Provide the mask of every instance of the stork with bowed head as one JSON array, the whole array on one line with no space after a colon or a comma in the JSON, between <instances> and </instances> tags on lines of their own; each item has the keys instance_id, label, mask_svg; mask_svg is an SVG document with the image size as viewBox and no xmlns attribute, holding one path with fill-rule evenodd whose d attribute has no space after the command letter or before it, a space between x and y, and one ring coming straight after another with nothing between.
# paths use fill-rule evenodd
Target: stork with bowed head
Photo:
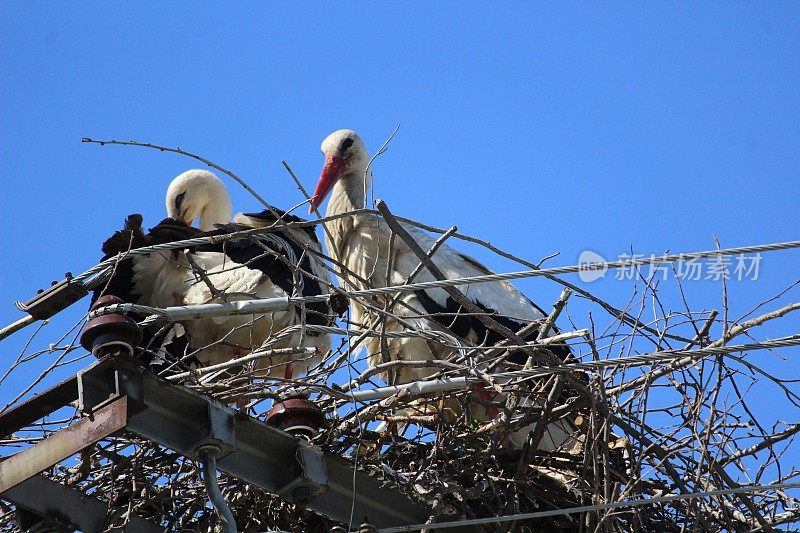
<instances>
[{"instance_id":1,"label":"stork with bowed head","mask_svg":"<svg viewBox=\"0 0 800 533\"><path fill-rule=\"evenodd\" d=\"M190 225L198 221L200 230L207 231L214 230L217 224L224 224L230 221L232 206L226 186L216 175L209 171L196 169L186 171L174 178L167 189L166 200L166 208L168 216Z\"/></svg>"},{"instance_id":2,"label":"stork with bowed head","mask_svg":"<svg viewBox=\"0 0 800 533\"><path fill-rule=\"evenodd\" d=\"M321 247L313 229L281 228L272 232L227 240L222 243L196 246L187 256L194 270L188 275L184 304L189 305L258 298L270 298L292 296L315 296L327 294L327 272L312 251L321 254ZM261 360L261 375L282 376L289 379L315 365L330 348L330 334L316 331L304 331L304 325L332 326L333 318L327 302L308 303L303 310L293 306L287 310L252 316L228 316L193 320L186 325L191 344L199 350L197 356L203 364L213 364L230 360L264 346L271 348L312 347L315 355L292 359ZM269 210L259 213L238 213L230 223L231 203L226 186L215 174L205 170L189 170L176 177L169 186L165 197L168 215L191 225L197 220L204 236L224 234L272 225L279 219ZM290 222L303 220L275 209L283 221Z\"/></svg>"},{"instance_id":3,"label":"stork with bowed head","mask_svg":"<svg viewBox=\"0 0 800 533\"><path fill-rule=\"evenodd\" d=\"M163 250L163 251L125 257L117 261L110 276L105 282L94 289L90 307L103 295L112 295L120 298L125 302L161 308L183 305L188 267L185 256L181 250ZM123 229L116 232L102 244L103 261L126 254L130 250L194 238L203 233L199 229L190 227L179 220L168 218L149 230L144 231L142 214L132 214L127 217ZM187 341L184 328L179 322L165 327L160 324L143 327L143 338L135 353L148 367L157 372L169 366L171 362L184 357L187 350ZM189 362L196 362L191 357Z\"/></svg>"},{"instance_id":4,"label":"stork with bowed head","mask_svg":"<svg viewBox=\"0 0 800 533\"><path fill-rule=\"evenodd\" d=\"M392 232L384 219L372 213L355 213L326 222L325 236L329 253L356 275L339 274L341 286L355 290L405 284L420 260L401 239L391 239ZM445 340L455 338L463 346L492 346L504 338L489 328L473 315L465 312L442 287L404 292L392 312L402 320L386 319L386 332L400 332L412 329L437 333ZM310 207L311 212L330 194L326 216L341 215L362 208L372 180L367 151L362 140L353 130L334 131L321 144L325 161ZM545 317L544 312L506 280L458 286L459 290L474 304L496 321L514 331ZM386 338L384 351L379 338L371 337L365 342L369 363L373 366L390 361L447 360L460 351L447 342L437 343L416 336L401 338ZM474 259L443 244L430 258L448 279L487 275L493 273ZM574 427L570 421L560 420L549 425L538 449L547 450L570 448L574 445ZM435 372L435 368L401 366L381 375L386 382L403 383L425 379ZM354 299L352 322L366 328L378 325L379 316ZM400 223L424 250L431 250L436 240L417 227ZM472 404L470 409L476 419L485 420L497 417L497 410ZM523 428L508 436L513 447L521 447L531 428ZM520 365L527 361L527 354L521 350L511 353L507 360ZM414 278L415 282L435 281L434 277L426 268ZM495 396L484 389L478 392L483 400L504 401L504 395ZM561 358L569 354L568 347L553 348ZM547 334L556 334L555 327ZM535 330L528 337L538 334Z\"/></svg>"}]
</instances>

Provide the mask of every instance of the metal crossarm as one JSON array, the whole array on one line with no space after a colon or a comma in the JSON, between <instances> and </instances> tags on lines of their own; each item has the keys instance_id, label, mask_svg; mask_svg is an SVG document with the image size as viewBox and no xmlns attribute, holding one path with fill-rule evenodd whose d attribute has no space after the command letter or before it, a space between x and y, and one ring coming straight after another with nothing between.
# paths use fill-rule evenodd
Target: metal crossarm
<instances>
[{"instance_id":1,"label":"metal crossarm","mask_svg":"<svg viewBox=\"0 0 800 533\"><path fill-rule=\"evenodd\" d=\"M54 517L60 522L65 522L85 533L100 533L107 530L106 525L109 508L107 503L94 498L42 476L36 475L4 493L2 498L13 502L18 508L18 516L21 510L27 511L26 515L33 514L36 522L43 521L45 517ZM162 533L164 528L137 516L131 516L124 528L125 533ZM27 527L21 519L20 526L24 531Z\"/></svg>"},{"instance_id":2,"label":"metal crossarm","mask_svg":"<svg viewBox=\"0 0 800 533\"><path fill-rule=\"evenodd\" d=\"M335 455L323 452L299 438L274 428L235 410L218 401L173 384L144 371L132 360L123 356L110 356L98 361L49 391L49 395L67 401L62 404L54 403L47 393L40 395L0 418L0 428L13 432L29 423L32 416L45 416L43 404L54 410L72 401L71 382L77 380L79 407L87 416L0 463L0 494L25 508L31 507L20 488L42 471L113 433L124 430L161 444L191 458L197 458L199 449L209 446L218 448L217 469L340 522L348 521L353 503L353 485L354 475L358 490L355 496L355 516L369 516L371 522L380 527L388 527L427 520L430 513L426 506L360 471L355 472L349 462Z\"/></svg>"}]
</instances>

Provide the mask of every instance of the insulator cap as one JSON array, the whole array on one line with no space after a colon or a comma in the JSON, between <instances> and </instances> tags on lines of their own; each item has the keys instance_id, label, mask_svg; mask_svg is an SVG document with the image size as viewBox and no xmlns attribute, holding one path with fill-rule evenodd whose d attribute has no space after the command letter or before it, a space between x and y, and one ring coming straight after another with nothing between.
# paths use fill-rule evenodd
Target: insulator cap
<instances>
[{"instance_id":1,"label":"insulator cap","mask_svg":"<svg viewBox=\"0 0 800 533\"><path fill-rule=\"evenodd\" d=\"M365 521L359 526L358 533L376 533L377 531L376 527L368 522Z\"/></svg>"},{"instance_id":2,"label":"insulator cap","mask_svg":"<svg viewBox=\"0 0 800 533\"><path fill-rule=\"evenodd\" d=\"M92 352L95 356L100 357L121 349L133 355L133 349L142 341L142 333L135 321L122 314L111 313L93 318L87 323L81 336L81 345L87 350ZM97 309L111 305L125 303L120 298L110 295L101 296L91 307L91 311Z\"/></svg>"},{"instance_id":3,"label":"insulator cap","mask_svg":"<svg viewBox=\"0 0 800 533\"><path fill-rule=\"evenodd\" d=\"M317 435L325 420L324 414L314 402L306 398L290 398L274 404L267 415L267 424L292 434L310 439Z\"/></svg>"}]
</instances>

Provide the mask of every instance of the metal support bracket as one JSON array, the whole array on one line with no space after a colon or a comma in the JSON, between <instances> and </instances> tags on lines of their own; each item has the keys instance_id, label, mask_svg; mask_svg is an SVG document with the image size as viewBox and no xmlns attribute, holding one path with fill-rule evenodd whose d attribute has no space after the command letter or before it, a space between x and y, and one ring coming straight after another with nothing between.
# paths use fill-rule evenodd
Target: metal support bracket
<instances>
[{"instance_id":1,"label":"metal support bracket","mask_svg":"<svg viewBox=\"0 0 800 533\"><path fill-rule=\"evenodd\" d=\"M37 475L5 492L2 497L12 502L17 506L18 513L23 515L18 527L23 531L39 522L43 522L47 518L57 520L59 524L66 524L85 533L100 533L107 530L108 504L98 499L84 494L50 479ZM124 528L125 533L162 533L164 528L133 514ZM112 531L123 531L122 527Z\"/></svg>"},{"instance_id":2,"label":"metal support bracket","mask_svg":"<svg viewBox=\"0 0 800 533\"><path fill-rule=\"evenodd\" d=\"M220 402L147 373L132 360L121 355L101 359L80 372L76 376L80 408L87 416L31 447L0 462L0 494L23 507L30 503L9 495L40 472L121 429L158 443L188 457L197 458L197 449L210 445L221 449L216 467L225 473L295 502L339 522L348 522L353 503L355 516L367 516L380 528L427 521L430 512L427 506L361 471L354 472L350 462L336 455L327 453L303 439L269 426ZM42 411L53 407L53 398L33 397L33 413L26 412L27 403L8 413L19 426L11 428L6 415L0 415L0 427L15 431L41 416ZM74 396L74 388L66 382L54 397L65 399Z\"/></svg>"},{"instance_id":3,"label":"metal support bracket","mask_svg":"<svg viewBox=\"0 0 800 533\"><path fill-rule=\"evenodd\" d=\"M299 444L295 466L295 472L297 477L279 490L278 494L285 499L294 503L303 505L309 502L315 497L328 490L329 482L323 453L320 447L305 442Z\"/></svg>"},{"instance_id":4,"label":"metal support bracket","mask_svg":"<svg viewBox=\"0 0 800 533\"><path fill-rule=\"evenodd\" d=\"M138 407L139 412L144 409L143 394L143 375L137 363L132 357L118 355L104 358L77 373L78 403L80 411L86 414L90 414L117 398L121 396L127 396L130 407Z\"/></svg>"},{"instance_id":5,"label":"metal support bracket","mask_svg":"<svg viewBox=\"0 0 800 533\"><path fill-rule=\"evenodd\" d=\"M0 438L5 438L22 428L40 419L78 399L77 378L74 376L35 396L29 400L9 410L0 416Z\"/></svg>"},{"instance_id":6,"label":"metal support bracket","mask_svg":"<svg viewBox=\"0 0 800 533\"><path fill-rule=\"evenodd\" d=\"M83 283L76 281L69 275L64 279L55 283L50 287L42 291L26 302L18 302L17 307L21 310L26 312L38 320L43 320L51 317L81 299L89 293Z\"/></svg>"},{"instance_id":7,"label":"metal support bracket","mask_svg":"<svg viewBox=\"0 0 800 533\"><path fill-rule=\"evenodd\" d=\"M55 433L34 445L0 462L0 494L79 452L88 446L124 428L128 422L128 406L127 397L118 397L112 402L94 412L92 416L80 420L62 430Z\"/></svg>"}]
</instances>

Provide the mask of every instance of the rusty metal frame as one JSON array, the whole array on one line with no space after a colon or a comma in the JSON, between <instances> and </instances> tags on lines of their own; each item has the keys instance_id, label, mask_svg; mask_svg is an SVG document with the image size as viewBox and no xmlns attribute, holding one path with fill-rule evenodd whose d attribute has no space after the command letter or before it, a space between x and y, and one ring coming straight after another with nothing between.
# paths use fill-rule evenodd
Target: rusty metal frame
<instances>
[{"instance_id":1,"label":"rusty metal frame","mask_svg":"<svg viewBox=\"0 0 800 533\"><path fill-rule=\"evenodd\" d=\"M74 376L35 396L29 400L11 409L0 416L0 438L6 438L18 430L38 420L73 401L78 399L78 386L77 377Z\"/></svg>"},{"instance_id":2,"label":"rusty metal frame","mask_svg":"<svg viewBox=\"0 0 800 533\"><path fill-rule=\"evenodd\" d=\"M217 462L218 469L340 522L348 522L354 501L354 517L367 516L376 527L389 527L426 521L431 513L428 507L361 471L354 472L352 464L337 455L322 452L305 441L237 411L218 401L144 372L132 358L116 355L100 360L80 371L77 375L0 417L0 429L13 432L74 400L74 379L80 410L88 416L0 463L0 496L28 510L32 504L19 498L20 488L39 479L35 475L98 441L123 429L172 449L194 459L198 448L211 445L220 449ZM298 464L299 457L315 466L309 473Z\"/></svg>"},{"instance_id":3,"label":"rusty metal frame","mask_svg":"<svg viewBox=\"0 0 800 533\"><path fill-rule=\"evenodd\" d=\"M128 422L128 397L121 396L92 414L57 432L34 445L0 462L0 494L8 490L79 452L88 446L125 428Z\"/></svg>"},{"instance_id":4,"label":"rusty metal frame","mask_svg":"<svg viewBox=\"0 0 800 533\"><path fill-rule=\"evenodd\" d=\"M107 529L106 523L109 512L108 504L43 476L36 475L21 483L6 492L2 497L16 504L19 511L23 509L43 521L44 517L57 519L61 523L65 523L85 533L100 533ZM124 528L126 533L163 533L164 528L137 516L131 516Z\"/></svg>"}]
</instances>

